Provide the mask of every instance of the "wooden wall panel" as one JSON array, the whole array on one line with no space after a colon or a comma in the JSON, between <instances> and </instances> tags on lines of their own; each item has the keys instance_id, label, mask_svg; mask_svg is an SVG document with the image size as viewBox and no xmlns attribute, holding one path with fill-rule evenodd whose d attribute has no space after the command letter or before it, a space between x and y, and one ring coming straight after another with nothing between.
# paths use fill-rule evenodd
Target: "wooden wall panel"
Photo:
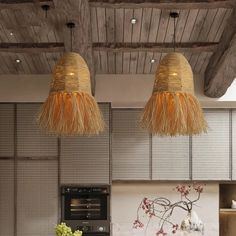
<instances>
[{"instance_id":1,"label":"wooden wall panel","mask_svg":"<svg viewBox=\"0 0 236 236\"><path fill-rule=\"evenodd\" d=\"M14 236L14 165L13 160L0 160L0 236Z\"/></svg>"},{"instance_id":2,"label":"wooden wall panel","mask_svg":"<svg viewBox=\"0 0 236 236\"><path fill-rule=\"evenodd\" d=\"M149 135L143 130L139 126L138 122L140 114L139 110L131 109L133 110L119 109L115 109L112 113L112 122L113 126L112 139L112 180L146 180L150 179L150 175L149 140Z\"/></svg>"},{"instance_id":3,"label":"wooden wall panel","mask_svg":"<svg viewBox=\"0 0 236 236\"><path fill-rule=\"evenodd\" d=\"M36 122L36 116L39 111L41 104L18 104L17 107L17 147L18 147L17 151L17 155L20 157L57 157L57 137L55 136L45 134L44 131L40 130Z\"/></svg>"},{"instance_id":4,"label":"wooden wall panel","mask_svg":"<svg viewBox=\"0 0 236 236\"><path fill-rule=\"evenodd\" d=\"M14 105L12 104L0 104L0 157L14 157Z\"/></svg>"},{"instance_id":5,"label":"wooden wall panel","mask_svg":"<svg viewBox=\"0 0 236 236\"><path fill-rule=\"evenodd\" d=\"M193 180L230 180L230 171L229 173L230 165L230 147L229 142L230 138L229 129L229 110L219 110L209 109L205 111L205 116L208 123L208 133L200 136L193 136L192 146L193 166Z\"/></svg>"},{"instance_id":6,"label":"wooden wall panel","mask_svg":"<svg viewBox=\"0 0 236 236\"><path fill-rule=\"evenodd\" d=\"M57 161L37 161L18 161L17 183L18 187L17 200L17 236L24 236L28 235L41 236L47 235L48 236L55 236L54 227L57 222L58 212L58 194L57 165Z\"/></svg>"}]
</instances>

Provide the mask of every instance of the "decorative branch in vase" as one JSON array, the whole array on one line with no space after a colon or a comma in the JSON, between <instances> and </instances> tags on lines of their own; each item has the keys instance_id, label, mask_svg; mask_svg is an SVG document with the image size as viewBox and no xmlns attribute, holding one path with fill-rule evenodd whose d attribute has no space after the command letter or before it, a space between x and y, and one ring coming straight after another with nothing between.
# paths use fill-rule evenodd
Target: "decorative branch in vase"
<instances>
[{"instance_id":1,"label":"decorative branch in vase","mask_svg":"<svg viewBox=\"0 0 236 236\"><path fill-rule=\"evenodd\" d=\"M170 200L164 197L160 197L153 199L154 200L145 197L141 202L137 210L137 217L133 224L133 228L140 228L144 227L144 223L140 219L140 215L143 211L148 218L148 223L146 227L148 227L150 220L154 218L158 220L158 229L155 236L164 236L168 235L165 229L165 225L170 225L172 229L172 233L174 234L178 232L199 232L202 236L204 232L204 226L202 222L196 213L193 209L193 207L200 198L203 191L203 186L198 184L193 184L191 185L179 185L175 187L175 191L180 194L180 200L172 203ZM180 209L186 212L186 218L182 222L180 226L172 221L173 214L176 209ZM190 193L194 195L194 199L191 199Z\"/></svg>"}]
</instances>

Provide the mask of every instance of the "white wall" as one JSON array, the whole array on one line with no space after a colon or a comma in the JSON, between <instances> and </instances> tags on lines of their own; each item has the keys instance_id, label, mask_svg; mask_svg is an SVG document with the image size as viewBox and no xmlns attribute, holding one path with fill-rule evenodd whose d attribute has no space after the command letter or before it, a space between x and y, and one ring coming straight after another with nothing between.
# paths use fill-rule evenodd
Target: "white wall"
<instances>
[{"instance_id":1,"label":"white wall","mask_svg":"<svg viewBox=\"0 0 236 236\"><path fill-rule=\"evenodd\" d=\"M172 201L176 201L180 200L179 194L174 191L174 189L177 184L163 183L114 183L112 186L112 224L113 236L144 236L145 234L144 230L132 229L133 223L136 217L136 212L140 202L144 197L153 198L160 196L166 197ZM219 188L218 184L211 183L207 183L204 188L204 192L201 196L201 198L197 205L194 209L205 224L205 236L219 236ZM151 223L146 235L151 236L155 236L156 221L155 220ZM175 212L174 219L176 223L180 224L184 216L183 211ZM145 218L142 219L145 221Z\"/></svg>"},{"instance_id":2,"label":"white wall","mask_svg":"<svg viewBox=\"0 0 236 236\"><path fill-rule=\"evenodd\" d=\"M140 74L132 75L134 74L120 75L108 75L110 74L102 75L96 75L96 91L95 96L97 101L106 102L112 102L112 107L143 107L151 95L154 82L154 75L146 74ZM195 75L194 78L195 90L195 94L198 98L203 107L208 108L214 107L225 108L236 108L236 93L231 91L234 89L230 89L230 95L228 95L228 90L225 96L219 99L214 98L210 98L204 95L204 88L203 90L204 82L203 76Z\"/></svg>"},{"instance_id":3,"label":"white wall","mask_svg":"<svg viewBox=\"0 0 236 236\"><path fill-rule=\"evenodd\" d=\"M110 74L102 75L98 74L96 77L96 85L95 96L98 102L112 102L112 107L143 107L151 94L154 80L154 75L146 74L140 75L124 74ZM43 102L48 96L50 80L51 80L51 75L0 75L0 102ZM203 107L219 107L223 108L236 107L236 95L235 91L236 85L236 81L227 92L227 94L219 99L210 98L205 96L203 92L203 77L195 74L195 92Z\"/></svg>"},{"instance_id":4,"label":"white wall","mask_svg":"<svg viewBox=\"0 0 236 236\"><path fill-rule=\"evenodd\" d=\"M45 100L47 98L49 90L49 86L51 78L51 76L49 75L1 75L0 78L0 102L41 102Z\"/></svg>"}]
</instances>

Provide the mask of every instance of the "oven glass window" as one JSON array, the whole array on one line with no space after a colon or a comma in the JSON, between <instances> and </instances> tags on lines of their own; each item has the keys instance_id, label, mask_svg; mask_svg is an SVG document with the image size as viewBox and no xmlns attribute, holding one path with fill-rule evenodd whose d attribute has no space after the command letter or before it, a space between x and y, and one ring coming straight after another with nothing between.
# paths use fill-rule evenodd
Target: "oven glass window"
<instances>
[{"instance_id":1,"label":"oven glass window","mask_svg":"<svg viewBox=\"0 0 236 236\"><path fill-rule=\"evenodd\" d=\"M105 195L84 195L82 196L76 195L65 196L65 219L70 220L106 220L107 218L107 196Z\"/></svg>"}]
</instances>

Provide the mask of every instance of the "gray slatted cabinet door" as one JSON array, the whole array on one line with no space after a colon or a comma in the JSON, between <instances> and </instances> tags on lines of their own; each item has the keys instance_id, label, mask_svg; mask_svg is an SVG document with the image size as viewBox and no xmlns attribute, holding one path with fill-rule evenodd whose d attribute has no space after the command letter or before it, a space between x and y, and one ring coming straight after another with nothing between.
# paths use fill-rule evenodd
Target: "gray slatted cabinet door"
<instances>
[{"instance_id":1,"label":"gray slatted cabinet door","mask_svg":"<svg viewBox=\"0 0 236 236\"><path fill-rule=\"evenodd\" d=\"M152 139L152 176L153 180L188 180L190 176L189 169L189 136L169 137L165 137L153 136Z\"/></svg>"},{"instance_id":2,"label":"gray slatted cabinet door","mask_svg":"<svg viewBox=\"0 0 236 236\"><path fill-rule=\"evenodd\" d=\"M44 133L44 131L40 130L36 122L36 117L40 107L40 104L17 104L17 143L18 147L17 154L20 157L57 157L57 139L55 136L51 136Z\"/></svg>"},{"instance_id":3,"label":"gray slatted cabinet door","mask_svg":"<svg viewBox=\"0 0 236 236\"><path fill-rule=\"evenodd\" d=\"M204 111L207 122L209 127L208 132L209 133L198 136L193 136L192 147L192 161L193 179L198 180L230 180L230 172L229 168L230 164L229 129L229 110L209 110Z\"/></svg>"},{"instance_id":4,"label":"gray slatted cabinet door","mask_svg":"<svg viewBox=\"0 0 236 236\"><path fill-rule=\"evenodd\" d=\"M235 180L236 180L236 109L232 111L232 179Z\"/></svg>"},{"instance_id":5,"label":"gray slatted cabinet door","mask_svg":"<svg viewBox=\"0 0 236 236\"><path fill-rule=\"evenodd\" d=\"M13 236L14 234L14 165L13 160L0 160L0 236Z\"/></svg>"},{"instance_id":6,"label":"gray slatted cabinet door","mask_svg":"<svg viewBox=\"0 0 236 236\"><path fill-rule=\"evenodd\" d=\"M14 155L14 105L12 104L0 104L0 157L13 157Z\"/></svg>"},{"instance_id":7,"label":"gray slatted cabinet door","mask_svg":"<svg viewBox=\"0 0 236 236\"><path fill-rule=\"evenodd\" d=\"M40 160L27 161L23 160L18 162L17 181L18 188L17 203L17 236L55 236L54 228L57 223L58 213L58 196L57 173L57 161L52 160L48 161Z\"/></svg>"},{"instance_id":8,"label":"gray slatted cabinet door","mask_svg":"<svg viewBox=\"0 0 236 236\"><path fill-rule=\"evenodd\" d=\"M139 126L139 120L141 112L138 110L114 109L112 113L112 180L150 180L150 146L149 135L146 131L142 130Z\"/></svg>"},{"instance_id":9,"label":"gray slatted cabinet door","mask_svg":"<svg viewBox=\"0 0 236 236\"><path fill-rule=\"evenodd\" d=\"M85 137L65 137L61 139L61 180L62 184L110 184L110 172L109 168L110 164L109 157L110 131L109 130L110 108L110 104L99 104L106 124L106 128L104 132L97 136Z\"/></svg>"}]
</instances>

